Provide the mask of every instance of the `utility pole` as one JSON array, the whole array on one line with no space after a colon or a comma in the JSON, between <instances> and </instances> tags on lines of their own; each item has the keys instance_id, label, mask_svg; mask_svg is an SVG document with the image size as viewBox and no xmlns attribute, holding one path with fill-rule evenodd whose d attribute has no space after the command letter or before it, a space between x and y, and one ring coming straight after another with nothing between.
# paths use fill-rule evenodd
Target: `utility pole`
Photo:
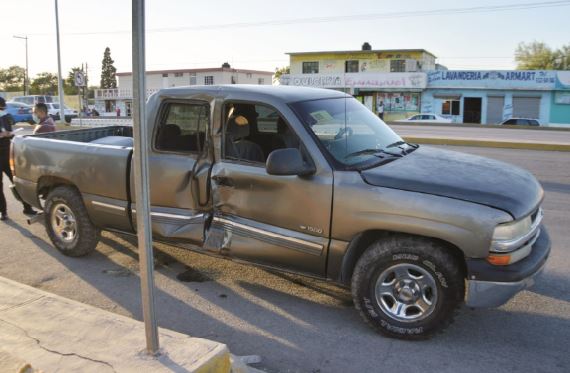
<instances>
[{"instance_id":1,"label":"utility pole","mask_svg":"<svg viewBox=\"0 0 570 373\"><path fill-rule=\"evenodd\" d=\"M26 71L24 79L24 94L26 97L29 93L29 81L28 62L28 39L27 34L25 37L19 36L12 36L15 38L19 39L23 39L25 40L26 60Z\"/></svg>"},{"instance_id":2,"label":"utility pole","mask_svg":"<svg viewBox=\"0 0 570 373\"><path fill-rule=\"evenodd\" d=\"M154 269L152 239L152 230L150 213L148 151L150 142L148 138L149 132L147 128L146 114L145 53L145 0L132 0L132 51L133 73L133 99L134 177L136 204L136 214L139 260L143 317L145 326L146 342L146 349L149 354L155 356L159 353L159 339L157 323L155 314L154 291Z\"/></svg>"},{"instance_id":3,"label":"utility pole","mask_svg":"<svg viewBox=\"0 0 570 373\"><path fill-rule=\"evenodd\" d=\"M64 96L64 92L63 87L64 81L61 70L61 63L60 40L59 27L58 4L58 0L55 0L55 5L56 27L57 52L58 62L58 87L59 103L60 111L59 109L60 119L60 123L65 123L65 111Z\"/></svg>"}]
</instances>

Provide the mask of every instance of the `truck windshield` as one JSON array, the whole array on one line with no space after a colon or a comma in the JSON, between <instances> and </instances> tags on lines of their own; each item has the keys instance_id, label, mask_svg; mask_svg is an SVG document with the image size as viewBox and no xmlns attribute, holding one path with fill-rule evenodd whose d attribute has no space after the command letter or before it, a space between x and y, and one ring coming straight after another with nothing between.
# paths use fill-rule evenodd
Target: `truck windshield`
<instances>
[{"instance_id":1,"label":"truck windshield","mask_svg":"<svg viewBox=\"0 0 570 373\"><path fill-rule=\"evenodd\" d=\"M380 160L393 159L404 155L408 152L402 148L406 143L379 118L354 98L335 98L298 102L291 105L300 119L316 136L327 151L336 161L345 166L370 166L370 163L376 163Z\"/></svg>"}]
</instances>

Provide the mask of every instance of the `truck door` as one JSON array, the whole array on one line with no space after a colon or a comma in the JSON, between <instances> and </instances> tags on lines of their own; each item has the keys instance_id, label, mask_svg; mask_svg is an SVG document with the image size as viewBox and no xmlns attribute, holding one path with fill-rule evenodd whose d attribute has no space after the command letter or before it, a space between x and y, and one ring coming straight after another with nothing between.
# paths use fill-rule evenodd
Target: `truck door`
<instances>
[{"instance_id":1,"label":"truck door","mask_svg":"<svg viewBox=\"0 0 570 373\"><path fill-rule=\"evenodd\" d=\"M221 143L220 155L212 170L212 191L214 215L204 245L209 248L217 247L221 254L261 264L317 275L324 275L330 231L331 206L333 186L333 174L329 166L315 161L311 157L297 134L281 113L269 106L251 103L228 103L224 104L221 135L218 139ZM266 173L265 162L270 152L277 149L294 147L300 149L307 161L316 163L316 174L309 176L273 176Z\"/></svg>"},{"instance_id":2,"label":"truck door","mask_svg":"<svg viewBox=\"0 0 570 373\"><path fill-rule=\"evenodd\" d=\"M149 156L151 214L153 234L155 238L201 246L203 241L205 224L211 211L209 193L208 176L213 157L213 150L211 146L210 132L211 105L209 101L168 99L161 102L154 125L151 148ZM131 181L132 220L136 229L135 214L136 210L134 192L134 185Z\"/></svg>"}]
</instances>

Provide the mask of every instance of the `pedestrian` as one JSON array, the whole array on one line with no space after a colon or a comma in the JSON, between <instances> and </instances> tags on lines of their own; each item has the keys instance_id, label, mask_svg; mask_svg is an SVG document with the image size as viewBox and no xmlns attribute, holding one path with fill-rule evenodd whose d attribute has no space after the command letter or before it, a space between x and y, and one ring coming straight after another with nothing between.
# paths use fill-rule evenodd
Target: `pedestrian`
<instances>
[{"instance_id":1,"label":"pedestrian","mask_svg":"<svg viewBox=\"0 0 570 373\"><path fill-rule=\"evenodd\" d=\"M380 100L377 106L377 109L378 117L383 120L384 118L384 105L382 100Z\"/></svg>"},{"instance_id":2,"label":"pedestrian","mask_svg":"<svg viewBox=\"0 0 570 373\"><path fill-rule=\"evenodd\" d=\"M120 107L117 106L116 109L116 116L119 117L121 116L121 111Z\"/></svg>"},{"instance_id":3,"label":"pedestrian","mask_svg":"<svg viewBox=\"0 0 570 373\"><path fill-rule=\"evenodd\" d=\"M14 121L13 117L6 110L6 103L4 98L0 97L0 220L5 221L8 217L6 200L3 189L3 174L7 175L11 183L13 180L13 176L10 167L10 145L12 137L13 137L12 128ZM22 211L27 215L35 215L36 211L27 203L23 203L24 210Z\"/></svg>"},{"instance_id":4,"label":"pedestrian","mask_svg":"<svg viewBox=\"0 0 570 373\"><path fill-rule=\"evenodd\" d=\"M52 118L48 114L48 109L46 104L42 103L37 103L34 108L33 113L33 120L36 124L33 133L34 134L52 132L56 131L55 123Z\"/></svg>"}]
</instances>

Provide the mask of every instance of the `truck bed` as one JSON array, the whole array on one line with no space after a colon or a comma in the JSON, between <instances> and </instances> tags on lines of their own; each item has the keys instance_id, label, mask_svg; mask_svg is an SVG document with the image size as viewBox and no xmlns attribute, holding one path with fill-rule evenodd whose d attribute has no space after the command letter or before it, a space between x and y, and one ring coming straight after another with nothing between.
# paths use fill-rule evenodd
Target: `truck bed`
<instances>
[{"instance_id":1,"label":"truck bed","mask_svg":"<svg viewBox=\"0 0 570 373\"><path fill-rule=\"evenodd\" d=\"M85 199L100 197L112 200L118 203L129 201L129 190L130 165L132 153L132 127L126 126L110 126L101 128L91 128L15 137L13 141L14 152L15 180L16 188L23 199L32 205L38 207L37 195L43 184L55 180L73 185L80 191Z\"/></svg>"}]
</instances>

